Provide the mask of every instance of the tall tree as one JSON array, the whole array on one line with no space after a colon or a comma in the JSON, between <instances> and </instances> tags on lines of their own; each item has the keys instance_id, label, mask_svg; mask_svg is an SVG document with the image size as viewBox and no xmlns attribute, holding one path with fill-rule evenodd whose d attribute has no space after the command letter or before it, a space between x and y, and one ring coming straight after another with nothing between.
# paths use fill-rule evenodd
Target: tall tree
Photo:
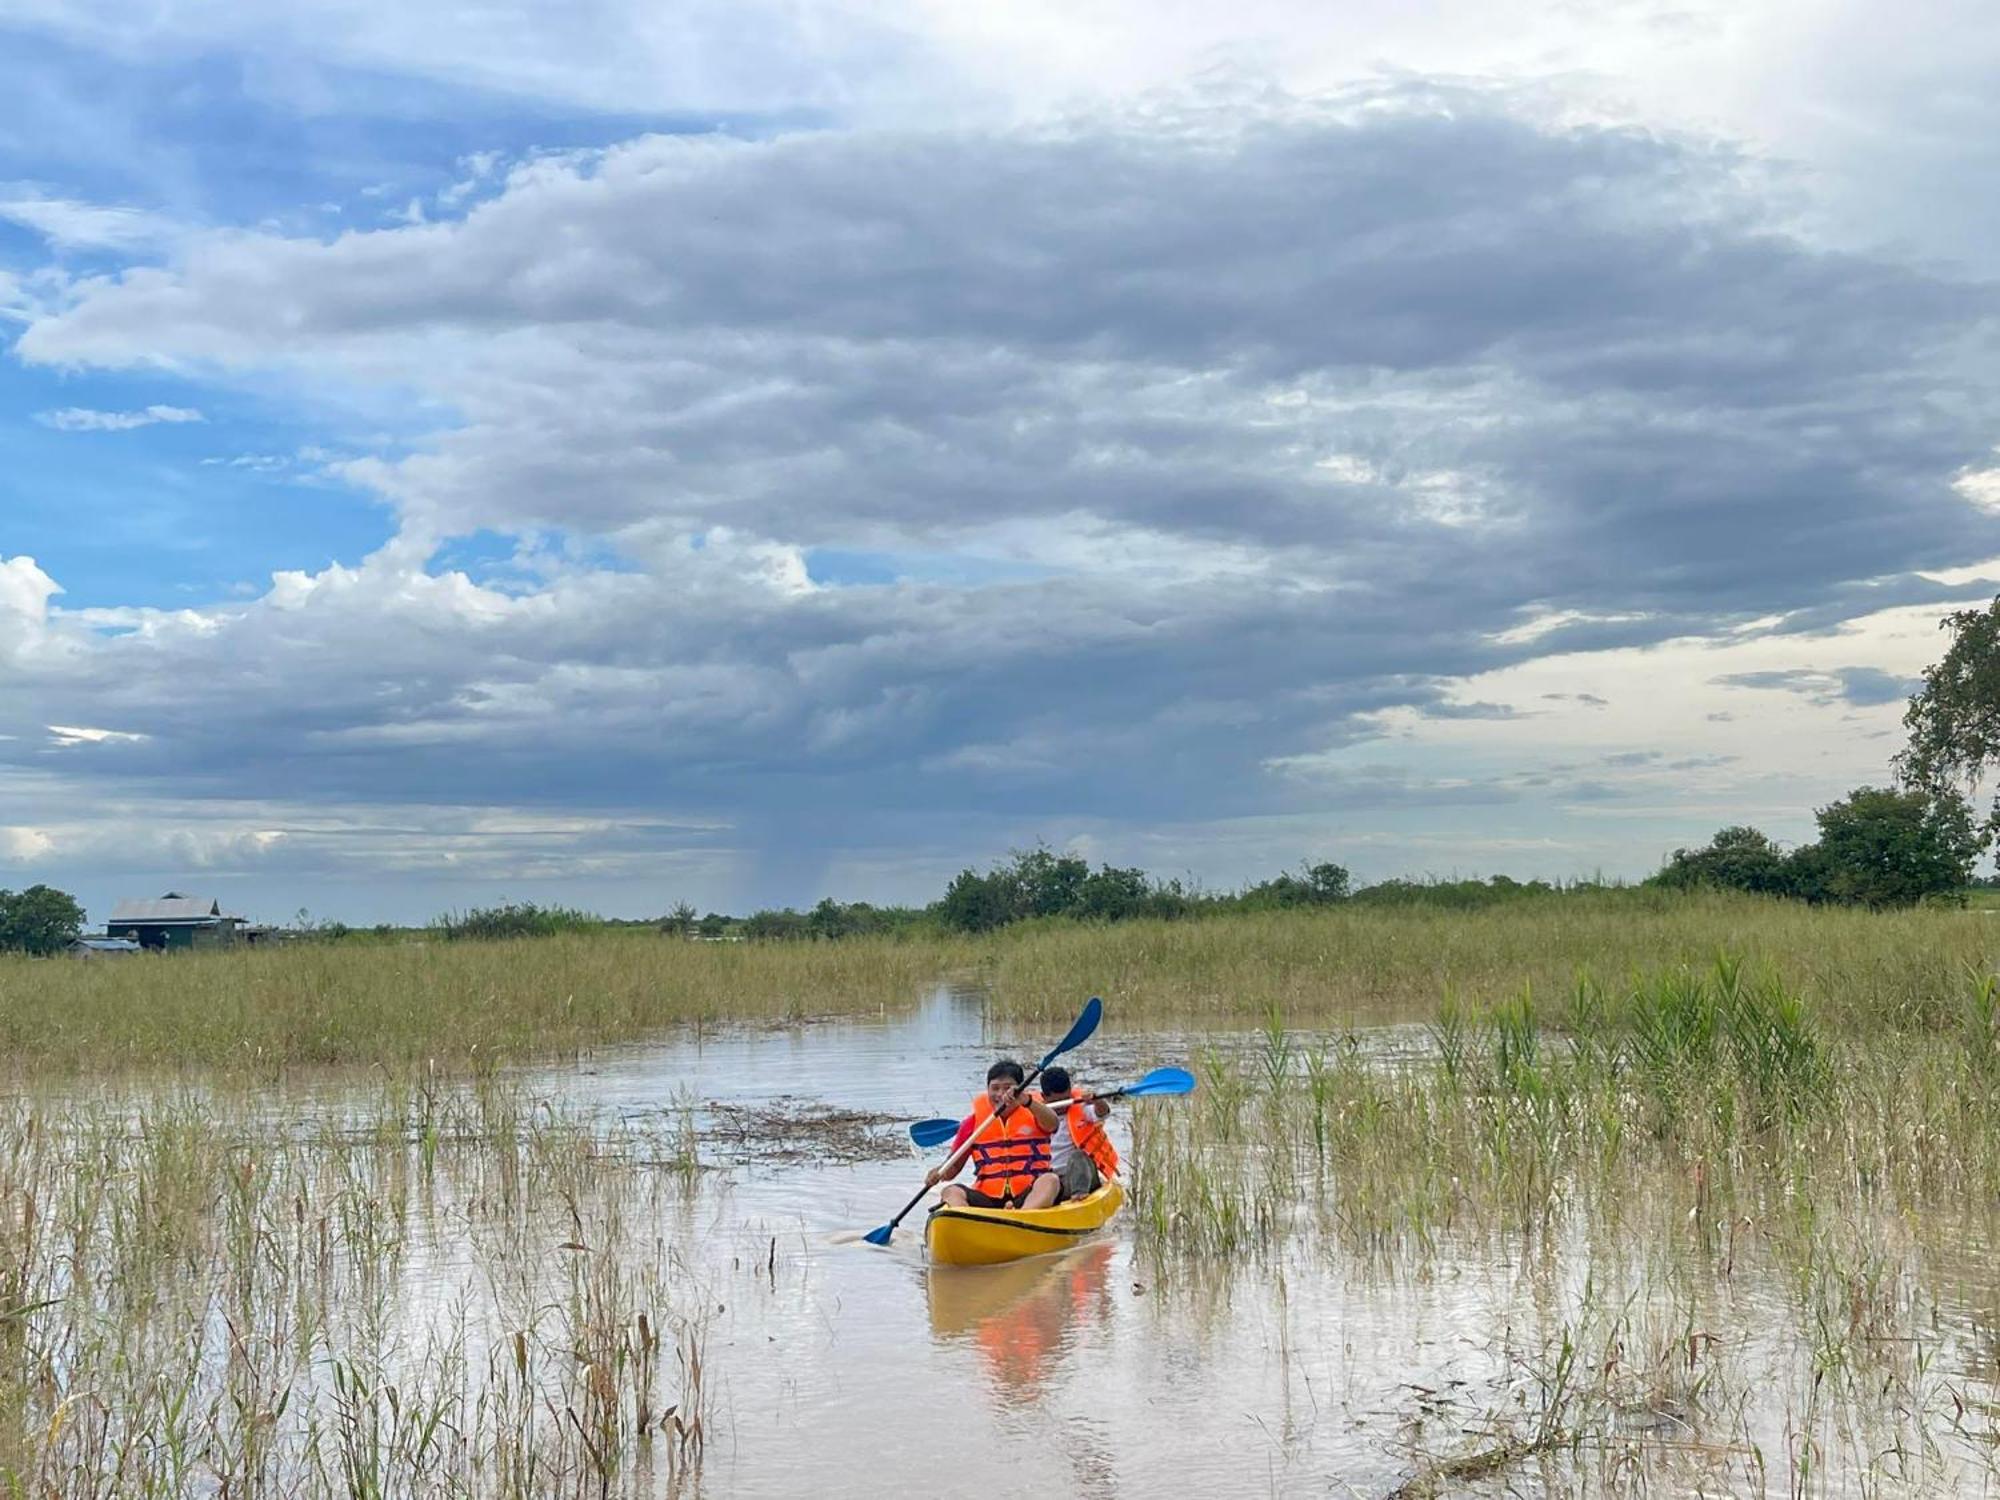
<instances>
[{"instance_id":1,"label":"tall tree","mask_svg":"<svg viewBox=\"0 0 2000 1500\"><path fill-rule=\"evenodd\" d=\"M1788 862L1797 891L1812 900L1883 907L1913 904L1927 896L1952 894L1967 885L1980 843L1968 803L1955 791L1894 790L1863 787L1817 811L1820 840L1796 851Z\"/></svg>"},{"instance_id":2,"label":"tall tree","mask_svg":"<svg viewBox=\"0 0 2000 1500\"><path fill-rule=\"evenodd\" d=\"M42 883L18 892L0 890L0 949L46 956L64 950L80 936L85 911L71 895Z\"/></svg>"},{"instance_id":3,"label":"tall tree","mask_svg":"<svg viewBox=\"0 0 2000 1500\"><path fill-rule=\"evenodd\" d=\"M2000 766L2000 597L1983 610L1959 610L1945 617L1940 626L1952 635L1945 657L1925 671L1920 689L1912 696L1905 717L1910 742L1896 760L1897 775L1907 785L1936 793L1950 789L1974 796L1989 771ZM2000 795L1996 798L1982 829L1987 840L2000 830Z\"/></svg>"}]
</instances>

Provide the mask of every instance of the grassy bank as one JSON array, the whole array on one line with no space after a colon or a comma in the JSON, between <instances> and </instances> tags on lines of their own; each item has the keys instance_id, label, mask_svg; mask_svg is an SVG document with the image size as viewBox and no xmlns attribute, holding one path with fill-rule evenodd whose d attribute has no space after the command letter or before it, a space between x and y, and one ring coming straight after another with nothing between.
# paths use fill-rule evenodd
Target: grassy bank
<instances>
[{"instance_id":1,"label":"grassy bank","mask_svg":"<svg viewBox=\"0 0 2000 1500\"><path fill-rule=\"evenodd\" d=\"M1085 994L1105 995L1114 1027L1244 1025L1278 1012L1300 1027L1427 1017L1447 990L1481 1005L1520 992L1566 994L1580 970L1610 984L1683 966L1706 967L1721 950L1780 973L1831 1022L1922 1028L1956 1004L1968 974L2000 963L2000 918L1951 908L1884 914L1724 896L1609 891L1525 901L1478 912L1356 906L1108 926L1027 924L985 937L852 938L834 942L688 943L641 931L492 942L317 945L100 963L0 960L0 1054L37 1069L177 1065L262 1070L298 1065L435 1060L453 1067L548 1056L661 1034L681 1025L896 1012L948 977L985 983L1003 1026L1067 1019Z\"/></svg>"},{"instance_id":2,"label":"grassy bank","mask_svg":"<svg viewBox=\"0 0 2000 1500\"><path fill-rule=\"evenodd\" d=\"M961 943L702 944L637 933L476 943L284 947L90 963L67 960L0 960L0 1056L37 1068L90 1069L176 1065L254 1072L303 1065L437 1061L453 1068L566 1054L590 1047L657 1036L678 1026L740 1020L781 1022L899 1010L912 1004L940 975L971 965L973 950Z\"/></svg>"},{"instance_id":3,"label":"grassy bank","mask_svg":"<svg viewBox=\"0 0 2000 1500\"><path fill-rule=\"evenodd\" d=\"M1526 986L1547 997L1567 994L1581 971L1607 983L1684 966L1706 969L1721 951L1741 956L1752 969L1772 967L1830 1017L1918 1026L1958 1003L1968 972L2000 964L2000 918L1953 908L1883 913L1717 894L1605 890L1472 911L1347 907L1233 916L1209 921L1043 929L1000 938L987 950L985 972L1002 1015L1052 1019L1074 1010L1075 996L1090 990L1104 995L1118 1021L1196 1027L1258 1021L1276 1011L1296 1027L1424 1019L1448 990L1479 1004L1510 997Z\"/></svg>"}]
</instances>

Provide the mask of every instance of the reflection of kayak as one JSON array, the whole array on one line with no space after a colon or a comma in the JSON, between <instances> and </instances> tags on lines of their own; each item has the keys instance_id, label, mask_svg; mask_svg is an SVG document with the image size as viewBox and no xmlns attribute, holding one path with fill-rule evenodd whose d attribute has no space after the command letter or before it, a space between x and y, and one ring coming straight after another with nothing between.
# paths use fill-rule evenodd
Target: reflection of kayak
<instances>
[{"instance_id":1,"label":"reflection of kayak","mask_svg":"<svg viewBox=\"0 0 2000 1500\"><path fill-rule=\"evenodd\" d=\"M1045 1209L1029 1210L942 1206L932 1209L925 1233L930 1260L945 1265L993 1265L1067 1248L1103 1226L1122 1206L1125 1193L1115 1177L1086 1197Z\"/></svg>"},{"instance_id":2,"label":"reflection of kayak","mask_svg":"<svg viewBox=\"0 0 2000 1500\"><path fill-rule=\"evenodd\" d=\"M1002 1265L969 1266L935 1265L926 1274L927 1299L932 1334L943 1342L973 1337L999 1324L1033 1316L1026 1310L1047 1303L1066 1309L1065 1318L1080 1317L1105 1293L1114 1247L1109 1241L1098 1237L1067 1253L1026 1259Z\"/></svg>"},{"instance_id":3,"label":"reflection of kayak","mask_svg":"<svg viewBox=\"0 0 2000 1500\"><path fill-rule=\"evenodd\" d=\"M960 1357L969 1352L984 1369L983 1389L1003 1408L1034 1406L1043 1400L1079 1351L1093 1346L1110 1307L1109 1276L1117 1246L1102 1235L1071 1249L999 1265L932 1265L926 1272L931 1330L940 1347Z\"/></svg>"}]
</instances>

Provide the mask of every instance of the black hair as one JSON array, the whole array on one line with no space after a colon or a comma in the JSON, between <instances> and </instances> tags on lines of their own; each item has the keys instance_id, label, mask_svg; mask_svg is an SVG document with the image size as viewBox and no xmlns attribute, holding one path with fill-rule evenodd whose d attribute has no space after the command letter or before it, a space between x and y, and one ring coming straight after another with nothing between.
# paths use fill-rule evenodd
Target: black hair
<instances>
[{"instance_id":1,"label":"black hair","mask_svg":"<svg viewBox=\"0 0 2000 1500\"><path fill-rule=\"evenodd\" d=\"M1019 1062L1004 1057L988 1069L987 1079L989 1083L1002 1078L1010 1079L1017 1087L1025 1082L1025 1070Z\"/></svg>"},{"instance_id":2,"label":"black hair","mask_svg":"<svg viewBox=\"0 0 2000 1500\"><path fill-rule=\"evenodd\" d=\"M1053 1098L1068 1094L1072 1085L1071 1077L1067 1070L1060 1066L1054 1066L1044 1070L1041 1076L1041 1083L1046 1097Z\"/></svg>"}]
</instances>

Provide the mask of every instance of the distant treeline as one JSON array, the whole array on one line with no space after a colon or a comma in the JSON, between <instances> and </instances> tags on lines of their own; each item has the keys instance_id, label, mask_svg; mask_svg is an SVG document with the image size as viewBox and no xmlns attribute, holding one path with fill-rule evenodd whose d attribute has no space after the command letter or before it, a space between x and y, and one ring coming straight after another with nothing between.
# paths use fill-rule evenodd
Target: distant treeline
<instances>
[{"instance_id":1,"label":"distant treeline","mask_svg":"<svg viewBox=\"0 0 2000 1500\"><path fill-rule=\"evenodd\" d=\"M834 939L857 935L937 932L981 933L1028 921L1111 923L1139 918L1171 920L1233 913L1355 905L1375 906L1416 905L1463 909L1619 887L1600 882L1556 883L1513 880L1506 876L1450 881L1392 880L1356 889L1346 868L1330 861L1312 862L1233 892L1210 891L1176 878L1160 879L1139 868L1099 864L1039 846L1015 853L983 872L968 868L955 876L939 899L925 906L882 906L825 899L809 910L765 909L740 920L712 912L699 918L686 906L659 922L662 932L712 939Z\"/></svg>"},{"instance_id":2,"label":"distant treeline","mask_svg":"<svg viewBox=\"0 0 2000 1500\"><path fill-rule=\"evenodd\" d=\"M1029 921L1108 923L1143 918L1162 920L1303 908L1408 906L1463 910L1562 898L1631 899L1641 894L1710 887L1823 903L1889 907L1956 895L1967 888L1981 842L1963 798L1933 793L1864 787L1818 811L1819 840L1787 851L1756 828L1725 827L1706 846L1675 850L1663 869L1638 886L1600 880L1570 882L1520 881L1504 876L1456 880L1394 879L1356 889L1346 868L1330 861L1312 862L1233 892L1213 892L1176 878L1160 879L1139 868L1097 864L1041 846L1015 853L983 872L968 867L951 880L941 898L925 906L881 906L824 899L809 910L763 909L741 918L682 906L653 923L664 934L714 940L832 940L867 935L988 932ZM570 909L512 905L443 918L437 926L447 938L521 936L610 924Z\"/></svg>"},{"instance_id":3,"label":"distant treeline","mask_svg":"<svg viewBox=\"0 0 2000 1500\"><path fill-rule=\"evenodd\" d=\"M1578 892L1625 889L1605 882L1554 883L1497 877L1446 881L1397 879L1355 889L1348 870L1335 862L1312 862L1233 892L1208 891L1181 879L1157 879L1142 869L1099 864L1039 846L1015 853L984 872L968 868L953 879L940 899L923 906L844 903L829 897L807 910L769 907L744 916L698 911L684 903L662 918L633 921L603 919L578 909L515 903L446 914L431 924L429 933L450 940L508 938L650 925L666 935L712 940L832 940L856 936L986 932L1024 921L1116 922L1138 918L1173 920L1201 916L1350 904L1372 906L1415 905L1467 909ZM308 928L315 937L362 936L333 923Z\"/></svg>"}]
</instances>

